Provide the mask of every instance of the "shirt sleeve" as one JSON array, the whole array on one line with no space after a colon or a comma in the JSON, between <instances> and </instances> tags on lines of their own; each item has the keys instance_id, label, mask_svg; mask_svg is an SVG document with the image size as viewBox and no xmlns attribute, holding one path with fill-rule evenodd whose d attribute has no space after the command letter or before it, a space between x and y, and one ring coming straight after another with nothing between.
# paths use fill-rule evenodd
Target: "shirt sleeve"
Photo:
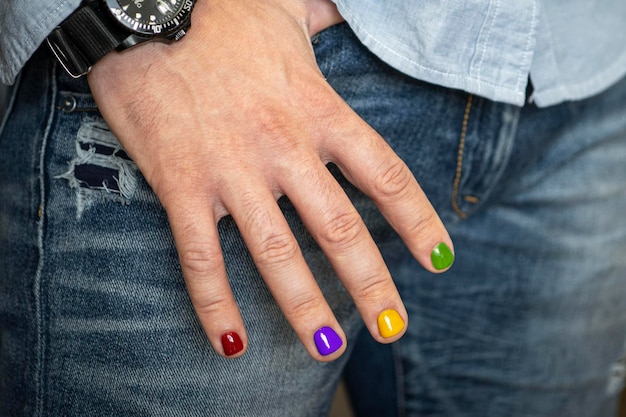
<instances>
[{"instance_id":1,"label":"shirt sleeve","mask_svg":"<svg viewBox=\"0 0 626 417\"><path fill-rule=\"evenodd\" d=\"M5 84L12 84L20 70L49 34L68 16L79 7L81 0L0 0L0 81Z\"/></svg>"}]
</instances>

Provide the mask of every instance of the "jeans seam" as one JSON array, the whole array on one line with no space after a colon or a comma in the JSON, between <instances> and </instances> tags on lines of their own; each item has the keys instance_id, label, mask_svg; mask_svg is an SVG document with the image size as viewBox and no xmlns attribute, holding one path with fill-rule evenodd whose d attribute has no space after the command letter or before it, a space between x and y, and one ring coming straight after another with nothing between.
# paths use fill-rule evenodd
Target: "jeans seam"
<instances>
[{"instance_id":1,"label":"jeans seam","mask_svg":"<svg viewBox=\"0 0 626 417\"><path fill-rule=\"evenodd\" d=\"M464 112L457 154L457 163L454 181L453 183L452 198L451 202L453 210L460 218L465 219L469 216L463 211L459 206L458 202L460 185L462 175L464 160L464 154L468 123L473 101L473 95L469 94ZM477 197L469 196L472 200L476 201Z\"/></svg>"},{"instance_id":2,"label":"jeans seam","mask_svg":"<svg viewBox=\"0 0 626 417\"><path fill-rule=\"evenodd\" d=\"M46 149L54 118L55 118L55 104L57 91L56 78L56 65L52 65L50 69L50 102L49 109L50 115L47 121L46 128L42 136L41 147L41 151L39 157L39 214L37 231L38 233L38 243L39 257L34 284L33 292L34 296L34 305L36 321L36 358L35 371L36 375L35 386L36 403L34 412L36 416L44 416L44 367L45 356L44 335L44 320L42 296L42 283L44 259L44 248L43 250L45 219L45 163Z\"/></svg>"}]
</instances>

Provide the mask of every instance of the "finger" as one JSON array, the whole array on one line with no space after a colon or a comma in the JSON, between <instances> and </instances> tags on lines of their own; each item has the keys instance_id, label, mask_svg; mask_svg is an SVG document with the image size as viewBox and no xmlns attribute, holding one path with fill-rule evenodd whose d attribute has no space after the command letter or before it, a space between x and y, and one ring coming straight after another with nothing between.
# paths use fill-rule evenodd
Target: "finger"
<instances>
[{"instance_id":1,"label":"finger","mask_svg":"<svg viewBox=\"0 0 626 417\"><path fill-rule=\"evenodd\" d=\"M185 197L179 194L175 201L164 201L163 204L167 211L179 256L182 271L191 301L200 322L213 348L222 356L233 358L243 355L247 347L248 341L242 318L228 281L218 235L215 216L206 208L211 206L209 202L190 196Z\"/></svg>"},{"instance_id":2,"label":"finger","mask_svg":"<svg viewBox=\"0 0 626 417\"><path fill-rule=\"evenodd\" d=\"M382 343L388 343L398 340L405 332L408 319L406 310L389 272L379 251L360 216L341 187L322 163L318 160L309 164L301 164L297 175L283 175L284 180L280 184L298 211L306 226L327 256L338 276L352 297L369 331L376 340ZM306 178L312 186L305 187L295 178Z\"/></svg>"},{"instance_id":3,"label":"finger","mask_svg":"<svg viewBox=\"0 0 626 417\"><path fill-rule=\"evenodd\" d=\"M406 165L377 133L362 121L358 119L348 133L344 132L339 139L329 143L334 147L331 151L333 160L352 183L371 198L390 224L401 237L415 258L427 269L432 272L442 272L450 268L454 260L453 244L446 228L411 172ZM346 137L359 137L358 147L345 141ZM350 147L350 152L346 152L346 147Z\"/></svg>"},{"instance_id":4,"label":"finger","mask_svg":"<svg viewBox=\"0 0 626 417\"><path fill-rule=\"evenodd\" d=\"M330 361L339 357L346 350L346 338L332 311L328 305L308 266L282 212L276 203L274 195L262 184L250 184L250 191L241 193L229 193L224 200L225 205L239 227L242 236L260 273L288 321L311 356L318 361Z\"/></svg>"}]
</instances>

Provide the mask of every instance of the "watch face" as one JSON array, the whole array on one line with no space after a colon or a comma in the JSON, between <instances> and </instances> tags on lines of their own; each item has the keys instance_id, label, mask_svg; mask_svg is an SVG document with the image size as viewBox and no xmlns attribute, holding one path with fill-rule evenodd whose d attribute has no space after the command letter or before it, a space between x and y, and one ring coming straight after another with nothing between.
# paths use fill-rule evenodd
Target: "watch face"
<instances>
[{"instance_id":1,"label":"watch face","mask_svg":"<svg viewBox=\"0 0 626 417\"><path fill-rule=\"evenodd\" d=\"M104 0L107 6L118 21L126 27L138 33L148 35L162 35L169 34L176 31L189 17L194 2L191 0Z\"/></svg>"}]
</instances>

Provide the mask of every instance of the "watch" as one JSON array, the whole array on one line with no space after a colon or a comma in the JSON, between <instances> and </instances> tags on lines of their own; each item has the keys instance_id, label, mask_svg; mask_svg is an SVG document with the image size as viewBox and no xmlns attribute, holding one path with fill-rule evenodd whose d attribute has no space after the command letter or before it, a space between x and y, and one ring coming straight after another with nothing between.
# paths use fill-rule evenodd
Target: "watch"
<instances>
[{"instance_id":1,"label":"watch","mask_svg":"<svg viewBox=\"0 0 626 417\"><path fill-rule=\"evenodd\" d=\"M47 42L53 53L66 71L74 78L78 78L89 73L91 67L105 55L114 50L124 50L147 41L156 40L167 42L178 41L185 35L191 24L190 15L196 0L84 0L80 7L73 13L48 36Z\"/></svg>"}]
</instances>

